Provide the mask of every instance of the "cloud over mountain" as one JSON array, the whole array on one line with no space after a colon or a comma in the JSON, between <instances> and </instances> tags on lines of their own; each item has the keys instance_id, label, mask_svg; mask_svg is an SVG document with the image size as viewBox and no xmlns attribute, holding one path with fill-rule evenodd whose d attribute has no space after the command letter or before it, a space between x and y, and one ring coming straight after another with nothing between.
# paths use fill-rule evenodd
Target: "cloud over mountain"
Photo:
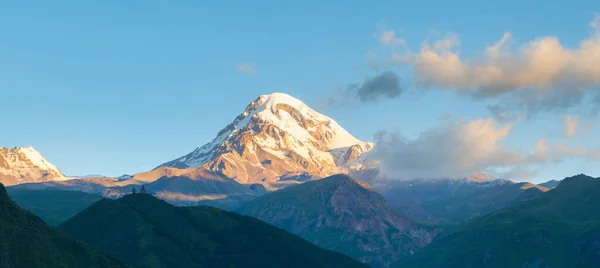
<instances>
[{"instance_id":1,"label":"cloud over mountain","mask_svg":"<svg viewBox=\"0 0 600 268\"><path fill-rule=\"evenodd\" d=\"M592 159L598 152L587 148L571 147L563 143L556 143L550 144L545 140L539 140L532 150L510 150L504 147L502 142L511 134L512 124L501 124L493 118L487 118L464 122L452 123L422 132L416 139L408 139L398 133L380 132L375 135L376 147L374 153L375 157L381 161L382 174L387 177L400 178L420 178L463 177L475 172L484 171L505 175L526 174L530 176L533 171L529 168L562 161L568 158L578 157Z\"/></svg>"}]
</instances>

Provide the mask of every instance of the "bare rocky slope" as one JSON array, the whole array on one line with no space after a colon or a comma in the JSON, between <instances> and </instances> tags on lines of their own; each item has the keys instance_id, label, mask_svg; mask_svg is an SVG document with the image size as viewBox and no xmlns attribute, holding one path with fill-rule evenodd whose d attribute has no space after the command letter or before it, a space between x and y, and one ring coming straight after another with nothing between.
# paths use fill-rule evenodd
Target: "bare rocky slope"
<instances>
[{"instance_id":1,"label":"bare rocky slope","mask_svg":"<svg viewBox=\"0 0 600 268\"><path fill-rule=\"evenodd\" d=\"M43 182L64 179L63 174L53 165L44 159L44 157L32 147L17 147L10 149L4 147L0 147L0 182L6 186L9 186L24 183Z\"/></svg>"},{"instance_id":2,"label":"bare rocky slope","mask_svg":"<svg viewBox=\"0 0 600 268\"><path fill-rule=\"evenodd\" d=\"M434 227L415 222L389 208L382 196L377 193L365 183L353 179L345 175L342 174L290 187L258 197L239 208L238 212L260 219L298 235L324 248L344 253L363 262L375 267L387 267L393 262L412 254L428 244L440 230Z\"/></svg>"}]
</instances>

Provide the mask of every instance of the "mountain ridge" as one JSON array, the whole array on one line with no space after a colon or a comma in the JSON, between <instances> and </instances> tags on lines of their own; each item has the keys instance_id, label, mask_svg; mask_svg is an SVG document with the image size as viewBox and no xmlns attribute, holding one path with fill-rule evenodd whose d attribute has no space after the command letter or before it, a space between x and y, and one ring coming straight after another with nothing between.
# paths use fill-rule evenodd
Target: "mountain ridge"
<instances>
[{"instance_id":1,"label":"mountain ridge","mask_svg":"<svg viewBox=\"0 0 600 268\"><path fill-rule=\"evenodd\" d=\"M427 247L408 258L395 264L394 267L547 267L597 267L600 262L600 214L596 206L600 201L600 179L584 175L577 175L564 179L559 186L536 197L493 212L442 232Z\"/></svg>"},{"instance_id":2,"label":"mountain ridge","mask_svg":"<svg viewBox=\"0 0 600 268\"><path fill-rule=\"evenodd\" d=\"M296 234L318 245L331 250L339 251L375 267L386 267L394 261L412 253L429 243L439 230L434 227L417 223L390 209L381 195L376 192L364 182L352 178L344 174L338 174L329 177L292 186L266 194L250 201L238 208L237 212L260 219Z\"/></svg>"}]
</instances>

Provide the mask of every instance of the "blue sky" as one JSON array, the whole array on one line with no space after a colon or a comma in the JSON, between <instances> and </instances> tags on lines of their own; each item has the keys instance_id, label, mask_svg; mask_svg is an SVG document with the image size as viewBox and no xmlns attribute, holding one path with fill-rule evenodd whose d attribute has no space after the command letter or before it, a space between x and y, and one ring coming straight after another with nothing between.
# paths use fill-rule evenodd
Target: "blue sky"
<instances>
[{"instance_id":1,"label":"blue sky","mask_svg":"<svg viewBox=\"0 0 600 268\"><path fill-rule=\"evenodd\" d=\"M574 47L591 33L589 24L600 9L600 1L571 1L562 4L542 1L415 1L408 4L397 1L241 1L86 1L37 2L33 1L12 1L0 7L0 98L2 102L0 146L33 146L67 175L103 174L112 175L141 172L185 154L209 141L258 95L274 92L286 92L314 107L320 106L334 89L352 83L359 83L376 73L365 66L365 55L370 49L380 56L386 48L375 38L382 28L397 31L414 52L433 30L443 33L452 32L460 38L461 57L472 57L499 40L504 32L510 31L516 44L525 43L543 36L556 36L565 47ZM452 119L465 121L491 117L485 102L472 100L444 90L431 90L426 93L351 107L331 107L323 111L361 140L371 140L378 130L396 131L409 138L416 138L420 132L437 127L443 114L452 113ZM564 139L561 115L574 114L569 111L551 111L540 113L525 122L513 122L511 134L505 141L507 148L534 148L536 141L541 139L589 148L600 148L600 128L593 123L586 136ZM531 180L535 181L560 178L582 172L598 176L595 161L568 159L560 163L546 163ZM248 63L257 70L254 76L236 70L236 63ZM401 77L410 73L398 68Z\"/></svg>"}]
</instances>

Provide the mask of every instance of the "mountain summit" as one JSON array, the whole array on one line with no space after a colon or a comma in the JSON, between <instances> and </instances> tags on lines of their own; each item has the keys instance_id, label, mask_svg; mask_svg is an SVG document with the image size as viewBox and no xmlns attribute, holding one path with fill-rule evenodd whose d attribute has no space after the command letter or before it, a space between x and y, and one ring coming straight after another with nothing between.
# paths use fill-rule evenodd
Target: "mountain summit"
<instances>
[{"instance_id":1,"label":"mountain summit","mask_svg":"<svg viewBox=\"0 0 600 268\"><path fill-rule=\"evenodd\" d=\"M321 178L337 173L363 153L372 149L374 145L357 139L350 134L332 119L315 111L298 99L283 93L275 93L267 95L263 95L252 101L234 121L218 133L215 139L186 155L157 167L191 168L200 167L223 174L243 184L259 183L272 188L278 188L284 184L301 182L313 178Z\"/></svg>"},{"instance_id":2,"label":"mountain summit","mask_svg":"<svg viewBox=\"0 0 600 268\"><path fill-rule=\"evenodd\" d=\"M7 186L24 183L35 182L45 182L64 178L63 174L53 165L46 160L42 155L32 147L16 147L12 149L1 147L0 150L0 182Z\"/></svg>"}]
</instances>

